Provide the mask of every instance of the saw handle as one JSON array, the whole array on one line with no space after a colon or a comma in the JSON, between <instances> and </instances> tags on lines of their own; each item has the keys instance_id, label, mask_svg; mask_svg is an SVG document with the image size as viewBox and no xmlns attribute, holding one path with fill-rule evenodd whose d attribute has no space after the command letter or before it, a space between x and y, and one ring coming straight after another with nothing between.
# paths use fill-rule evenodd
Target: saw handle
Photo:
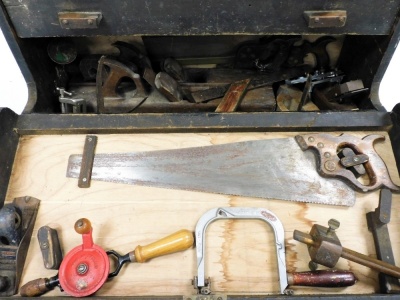
<instances>
[{"instance_id":1,"label":"saw handle","mask_svg":"<svg viewBox=\"0 0 400 300\"><path fill-rule=\"evenodd\" d=\"M148 245L144 246L137 246L134 251L130 252L131 258L134 254L134 258L132 261L141 263L145 262L153 258L169 254L185 250L191 247L194 243L194 237L192 232L188 230L183 229L172 234Z\"/></svg>"},{"instance_id":2,"label":"saw handle","mask_svg":"<svg viewBox=\"0 0 400 300\"><path fill-rule=\"evenodd\" d=\"M384 161L374 149L374 143L378 141L385 141L384 135L372 135L364 136L362 139L348 134L343 134L339 136L335 136L328 134L321 133L317 134L297 135L295 138L301 149L304 151L311 149L317 154L318 166L318 171L321 176L337 178L341 179L352 185L356 189L361 192L367 192L376 190L382 188L387 188L394 192L400 193L400 186L397 186L391 179L390 174ZM348 161L345 162L336 154L345 148L349 148L356 154L349 161L356 164L363 165L369 182L365 184L358 181L357 178L347 165Z\"/></svg>"},{"instance_id":3,"label":"saw handle","mask_svg":"<svg viewBox=\"0 0 400 300\"><path fill-rule=\"evenodd\" d=\"M287 276L288 280L288 284L292 286L302 286L325 287L329 288L342 287L346 287L354 285L357 281L356 276L350 271L326 270L318 270L320 271L300 272L288 273Z\"/></svg>"},{"instance_id":4,"label":"saw handle","mask_svg":"<svg viewBox=\"0 0 400 300\"><path fill-rule=\"evenodd\" d=\"M20 289L20 295L23 297L35 297L40 296L51 290L53 290L59 283L57 274L56 276L49 278L41 278L33 280L23 285Z\"/></svg>"}]
</instances>

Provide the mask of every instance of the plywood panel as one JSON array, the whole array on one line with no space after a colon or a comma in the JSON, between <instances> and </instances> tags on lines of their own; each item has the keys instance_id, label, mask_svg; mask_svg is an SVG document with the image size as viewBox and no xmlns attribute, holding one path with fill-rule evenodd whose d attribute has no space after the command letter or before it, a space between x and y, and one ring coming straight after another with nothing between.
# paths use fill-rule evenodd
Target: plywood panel
<instances>
[{"instance_id":1,"label":"plywood panel","mask_svg":"<svg viewBox=\"0 0 400 300\"><path fill-rule=\"evenodd\" d=\"M77 180L65 177L69 155L82 153L85 135L62 135L57 136L25 136L21 138L8 193L7 202L16 197L28 195L40 199L41 203L21 283L37 278L53 276L57 271L44 269L36 235L39 227L49 225L58 229L64 253L81 243L81 238L72 228L78 218L85 217L91 219L95 243L107 250L112 249L124 254L132 250L138 245L145 245L182 228L193 230L198 219L208 210L215 207L234 206L263 207L272 211L281 219L285 229L286 258L288 271L306 271L309 259L306 246L293 240L292 236L294 228L307 232L314 223L325 224L331 218L337 218L342 224L337 233L345 247L356 250L375 257L372 236L366 228L365 214L377 206L379 193L358 194L355 206L351 208L221 195L92 181L90 189L78 189ZM219 293L278 293L279 289L277 267L272 230L260 221L252 220L229 220L212 223L207 231L206 274L212 278L214 292ZM155 259L143 264L125 265L119 276L104 285L97 295L189 295L195 293L190 281L196 273L196 257L194 249ZM294 136L296 133L204 133L200 134L157 134L99 135L96 153L146 151L211 145L249 140ZM355 286L343 289L329 289L295 288L295 294L338 293L372 293L378 290L377 274L369 269L351 262L341 259L336 267L346 270L352 270L360 280ZM399 227L400 207L399 196L394 196L392 219L389 226L396 260L400 262L400 248ZM390 143L388 139L376 147L388 165L393 178L398 178ZM57 288L46 295L64 295ZM362 136L367 133L360 132L356 135Z\"/></svg>"}]
</instances>

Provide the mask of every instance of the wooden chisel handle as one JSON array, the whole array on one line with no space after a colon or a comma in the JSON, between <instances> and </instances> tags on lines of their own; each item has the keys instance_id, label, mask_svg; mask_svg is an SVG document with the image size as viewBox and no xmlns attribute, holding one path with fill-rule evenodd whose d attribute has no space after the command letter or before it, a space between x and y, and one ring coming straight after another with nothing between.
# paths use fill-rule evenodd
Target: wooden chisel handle
<instances>
[{"instance_id":1,"label":"wooden chisel handle","mask_svg":"<svg viewBox=\"0 0 400 300\"><path fill-rule=\"evenodd\" d=\"M356 277L353 273L349 271L329 270L321 270L319 271L301 272L287 273L288 280L288 284L292 286L302 286L325 287L345 287L354 285L357 281Z\"/></svg>"},{"instance_id":2,"label":"wooden chisel handle","mask_svg":"<svg viewBox=\"0 0 400 300\"><path fill-rule=\"evenodd\" d=\"M194 237L192 232L188 230L181 230L177 232L161 239L148 245L144 246L137 246L130 254L132 263L133 261L141 263L145 262L150 259L164 255L173 253L185 250L191 247L194 243Z\"/></svg>"}]
</instances>

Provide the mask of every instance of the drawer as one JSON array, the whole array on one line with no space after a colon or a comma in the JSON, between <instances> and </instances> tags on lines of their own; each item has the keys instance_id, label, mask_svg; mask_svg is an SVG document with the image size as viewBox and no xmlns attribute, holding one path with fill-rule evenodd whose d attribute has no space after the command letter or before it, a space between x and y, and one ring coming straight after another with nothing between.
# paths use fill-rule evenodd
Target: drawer
<instances>
[{"instance_id":1,"label":"drawer","mask_svg":"<svg viewBox=\"0 0 400 300\"><path fill-rule=\"evenodd\" d=\"M348 1L312 0L300 1L296 0L276 1L269 0L227 1L214 1L210 0L192 1L179 0L173 2L157 0L137 1L109 1L105 0L95 1L86 0L82 1L73 0L69 1L47 0L2 0L19 37L25 38L32 37L86 36L105 35L200 35L233 34L359 34L388 35L395 20L400 0L385 1L385 6L378 1L367 1L360 0ZM346 20L342 19L335 25L324 25L320 28L310 28L303 14L308 11L321 11L328 12L343 11ZM71 20L62 20L60 13L75 13L84 12L83 19L77 21L77 15L70 15ZM375 11L372 7L379 7L379 14Z\"/></svg>"}]
</instances>

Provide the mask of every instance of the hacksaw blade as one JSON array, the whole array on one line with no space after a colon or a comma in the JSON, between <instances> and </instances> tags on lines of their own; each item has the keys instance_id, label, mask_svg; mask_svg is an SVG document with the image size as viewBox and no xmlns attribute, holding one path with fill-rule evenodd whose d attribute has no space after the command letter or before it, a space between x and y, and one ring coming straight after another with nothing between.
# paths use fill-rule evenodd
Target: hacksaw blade
<instances>
[{"instance_id":1,"label":"hacksaw blade","mask_svg":"<svg viewBox=\"0 0 400 300\"><path fill-rule=\"evenodd\" d=\"M92 173L92 180L165 188L178 189L250 197L296 201L334 205L353 206L356 198L353 190L340 180L321 177L316 170L316 159L311 151L302 151L293 137L282 139L259 140L208 146L130 153L112 153L95 155ZM71 155L68 162L67 177L77 178L79 174L82 155Z\"/></svg>"}]
</instances>

